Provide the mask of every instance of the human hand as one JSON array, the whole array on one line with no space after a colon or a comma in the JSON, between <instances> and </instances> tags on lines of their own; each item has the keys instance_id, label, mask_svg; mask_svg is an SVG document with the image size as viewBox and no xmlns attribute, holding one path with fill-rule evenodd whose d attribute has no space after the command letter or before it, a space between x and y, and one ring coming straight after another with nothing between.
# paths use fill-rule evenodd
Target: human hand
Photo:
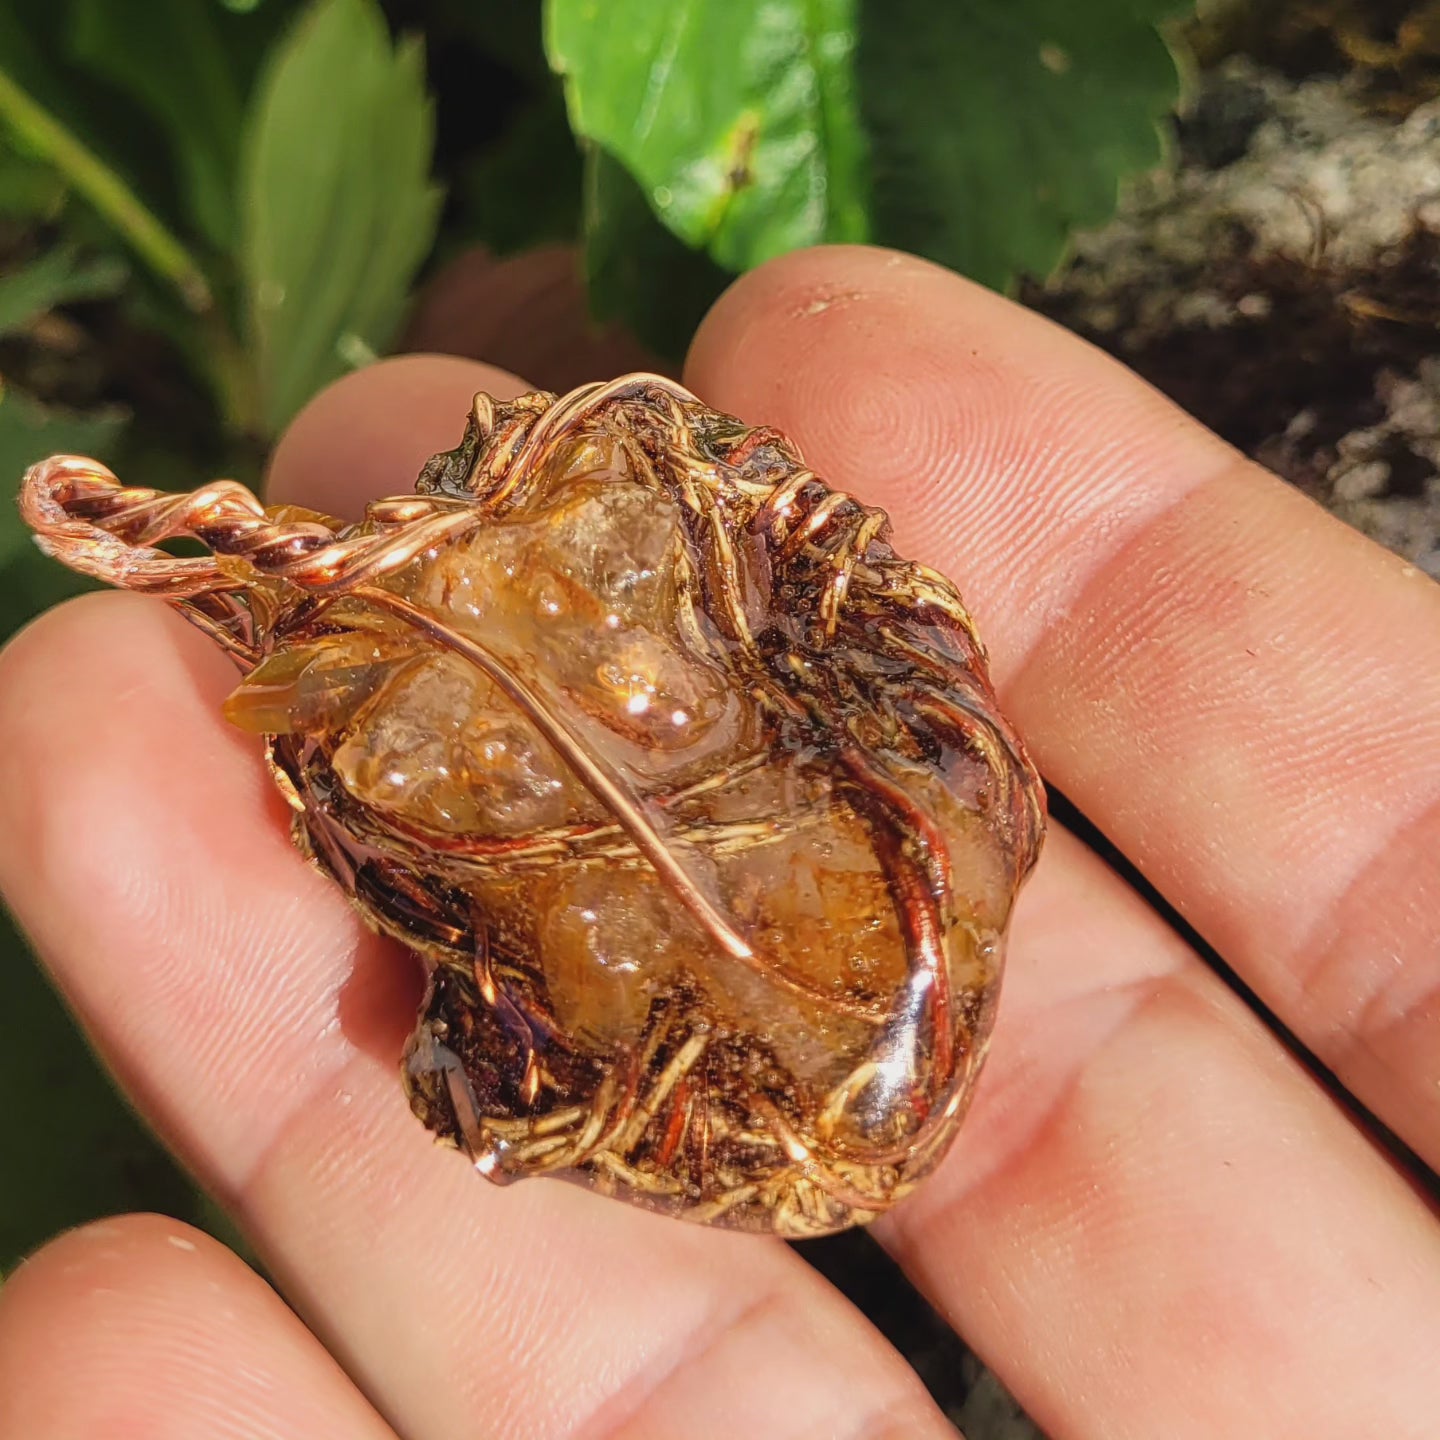
<instances>
[{"instance_id":1,"label":"human hand","mask_svg":"<svg viewBox=\"0 0 1440 1440\"><path fill-rule=\"evenodd\" d=\"M219 717L233 674L205 639L151 599L110 593L63 606L16 639L0 662L0 885L87 1028L140 1107L239 1220L310 1330L228 1251L173 1222L130 1217L53 1243L0 1290L0 1436L501 1437L512 1440L823 1436L922 1439L951 1433L914 1377L859 1315L783 1245L661 1220L560 1184L486 1187L411 1118L394 1070L415 1000L413 972L298 855L253 743ZM989 644L1000 698L1042 767L1344 1084L1434 1167L1440 1153L1440 589L1238 457L1125 371L1036 317L928 265L882 252L838 248L788 256L739 281L705 322L686 379L709 404L788 430L827 481L891 511L900 549L957 580ZM874 1232L1056 1440L1433 1434L1440 1407L1440 1223L1354 1120L1140 897L1080 843L1057 827L1017 910L999 1022L972 1114L945 1166ZM450 443L474 389L519 393L518 379L459 359L408 358L363 370L314 401L277 450L270 493L345 515L373 494L405 490L426 456Z\"/></svg>"}]
</instances>

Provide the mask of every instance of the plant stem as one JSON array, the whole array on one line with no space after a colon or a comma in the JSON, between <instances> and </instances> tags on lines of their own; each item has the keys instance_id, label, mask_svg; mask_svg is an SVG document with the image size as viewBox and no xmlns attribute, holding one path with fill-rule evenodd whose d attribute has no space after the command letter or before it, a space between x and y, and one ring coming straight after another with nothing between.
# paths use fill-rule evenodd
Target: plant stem
<instances>
[{"instance_id":1,"label":"plant stem","mask_svg":"<svg viewBox=\"0 0 1440 1440\"><path fill-rule=\"evenodd\" d=\"M199 265L183 245L118 175L0 68L0 121L39 157L53 165L125 239L136 253L153 271L176 288L188 307L200 313L212 308L211 290Z\"/></svg>"}]
</instances>

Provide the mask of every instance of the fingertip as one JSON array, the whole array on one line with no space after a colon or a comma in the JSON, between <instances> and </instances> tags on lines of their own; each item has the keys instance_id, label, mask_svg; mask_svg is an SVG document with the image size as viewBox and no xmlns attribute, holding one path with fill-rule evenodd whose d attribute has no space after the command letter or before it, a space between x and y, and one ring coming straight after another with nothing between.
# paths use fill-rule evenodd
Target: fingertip
<instances>
[{"instance_id":1,"label":"fingertip","mask_svg":"<svg viewBox=\"0 0 1440 1440\"><path fill-rule=\"evenodd\" d=\"M203 1232L164 1216L136 1214L95 1222L55 1238L22 1265L0 1291L0 1440L28 1440L32 1436L141 1435L156 1440L202 1435L221 1437L288 1435L389 1438L389 1431L268 1285L235 1255Z\"/></svg>"},{"instance_id":2,"label":"fingertip","mask_svg":"<svg viewBox=\"0 0 1440 1440\"><path fill-rule=\"evenodd\" d=\"M269 501L300 504L344 518L356 518L367 500L380 495L409 493L422 466L433 454L459 443L474 393L484 390L500 399L510 399L531 387L510 372L471 360L445 355L406 355L383 360L336 381L313 398L281 437L270 461L265 489Z\"/></svg>"},{"instance_id":3,"label":"fingertip","mask_svg":"<svg viewBox=\"0 0 1440 1440\"><path fill-rule=\"evenodd\" d=\"M130 1214L94 1221L53 1238L23 1262L0 1289L0 1437L81 1432L63 1424L117 1403L128 1373L143 1356L147 1383L163 1383L162 1372L173 1368L177 1323L187 1310L213 1310L216 1290L242 1294L263 1284L238 1258L205 1234L181 1222L155 1214ZM26 1431L17 1421L24 1416L47 1421L45 1430ZM83 1377L87 1394L76 1395L76 1378Z\"/></svg>"},{"instance_id":4,"label":"fingertip","mask_svg":"<svg viewBox=\"0 0 1440 1440\"><path fill-rule=\"evenodd\" d=\"M889 330L884 317L871 313L875 301L908 303L913 297L933 306L939 289L947 306L977 306L972 328L978 329L989 305L1006 304L990 291L925 259L882 247L863 245L826 245L786 253L739 277L716 301L696 332L685 363L685 383L707 394L716 391L743 393L762 401L763 391L793 372L792 359L812 360L838 343L848 350L854 338L881 344L865 368L880 368L905 332Z\"/></svg>"},{"instance_id":5,"label":"fingertip","mask_svg":"<svg viewBox=\"0 0 1440 1440\"><path fill-rule=\"evenodd\" d=\"M239 1265L237 1257L209 1235L186 1223L164 1215L141 1212L114 1216L88 1222L54 1236L21 1262L0 1291L0 1334L11 1320L14 1310L34 1304L68 1304L72 1291L118 1281L135 1274L162 1287L171 1274L190 1276L197 1265L202 1269Z\"/></svg>"}]
</instances>

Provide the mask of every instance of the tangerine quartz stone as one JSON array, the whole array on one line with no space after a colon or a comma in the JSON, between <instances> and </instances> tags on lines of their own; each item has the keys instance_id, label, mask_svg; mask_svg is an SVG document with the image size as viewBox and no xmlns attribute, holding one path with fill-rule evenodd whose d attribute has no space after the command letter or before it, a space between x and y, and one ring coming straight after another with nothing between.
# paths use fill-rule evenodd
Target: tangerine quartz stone
<instances>
[{"instance_id":1,"label":"tangerine quartz stone","mask_svg":"<svg viewBox=\"0 0 1440 1440\"><path fill-rule=\"evenodd\" d=\"M996 706L972 624L949 582L891 552L883 514L827 488L779 433L744 426L657 377L632 377L559 399L539 393L505 405L479 396L461 445L427 464L413 500L383 502L357 527L292 512L265 512L275 529L332 536L280 561L257 545L216 563L244 596L255 663L225 707L232 722L267 737L273 771L294 807L296 842L351 894L367 920L423 956L430 983L403 1073L415 1113L494 1182L550 1173L682 1218L801 1238L869 1220L905 1195L945 1153L971 1094L994 1016L1006 919L1039 845L1044 807L1038 779Z\"/></svg>"}]
</instances>

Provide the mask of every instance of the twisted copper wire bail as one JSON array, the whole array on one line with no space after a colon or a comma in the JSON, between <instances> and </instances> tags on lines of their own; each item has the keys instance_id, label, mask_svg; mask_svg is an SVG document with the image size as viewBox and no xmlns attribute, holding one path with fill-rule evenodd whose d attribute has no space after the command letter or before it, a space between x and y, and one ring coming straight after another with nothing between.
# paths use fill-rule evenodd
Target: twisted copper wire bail
<instances>
[{"instance_id":1,"label":"twisted copper wire bail","mask_svg":"<svg viewBox=\"0 0 1440 1440\"><path fill-rule=\"evenodd\" d=\"M177 558L154 547L168 539L195 538L216 554L245 561L261 575L275 577L314 595L339 593L397 568L433 546L452 540L482 523L473 503L440 495L403 496L371 503L364 532L344 536L329 524L275 518L252 492L235 481L218 480L184 495L123 485L106 466L87 457L62 455L32 466L23 479L19 500L22 515L45 552L82 573L119 587L158 594L175 601L246 587L208 558ZM696 403L689 392L660 376L637 375L581 388L559 401L543 391L516 403L534 402L506 428L503 445L495 446L495 402L477 395L474 414L482 435L486 470L493 470L502 451L504 475L488 499L492 504L519 490L563 434L599 408L639 394L659 392L675 403Z\"/></svg>"},{"instance_id":2,"label":"twisted copper wire bail","mask_svg":"<svg viewBox=\"0 0 1440 1440\"><path fill-rule=\"evenodd\" d=\"M399 567L425 550L475 527L480 522L470 507L437 497L397 497L372 503L365 532L345 537L327 523L275 519L253 493L237 482L220 480L183 495L122 485L108 468L83 456L55 456L28 469L20 490L20 510L44 551L78 571L117 586L182 600L212 592L244 590L245 585L222 571L213 558L177 558L153 547L166 540L193 537L216 554L244 560L260 574L280 579L312 594L335 593Z\"/></svg>"}]
</instances>

